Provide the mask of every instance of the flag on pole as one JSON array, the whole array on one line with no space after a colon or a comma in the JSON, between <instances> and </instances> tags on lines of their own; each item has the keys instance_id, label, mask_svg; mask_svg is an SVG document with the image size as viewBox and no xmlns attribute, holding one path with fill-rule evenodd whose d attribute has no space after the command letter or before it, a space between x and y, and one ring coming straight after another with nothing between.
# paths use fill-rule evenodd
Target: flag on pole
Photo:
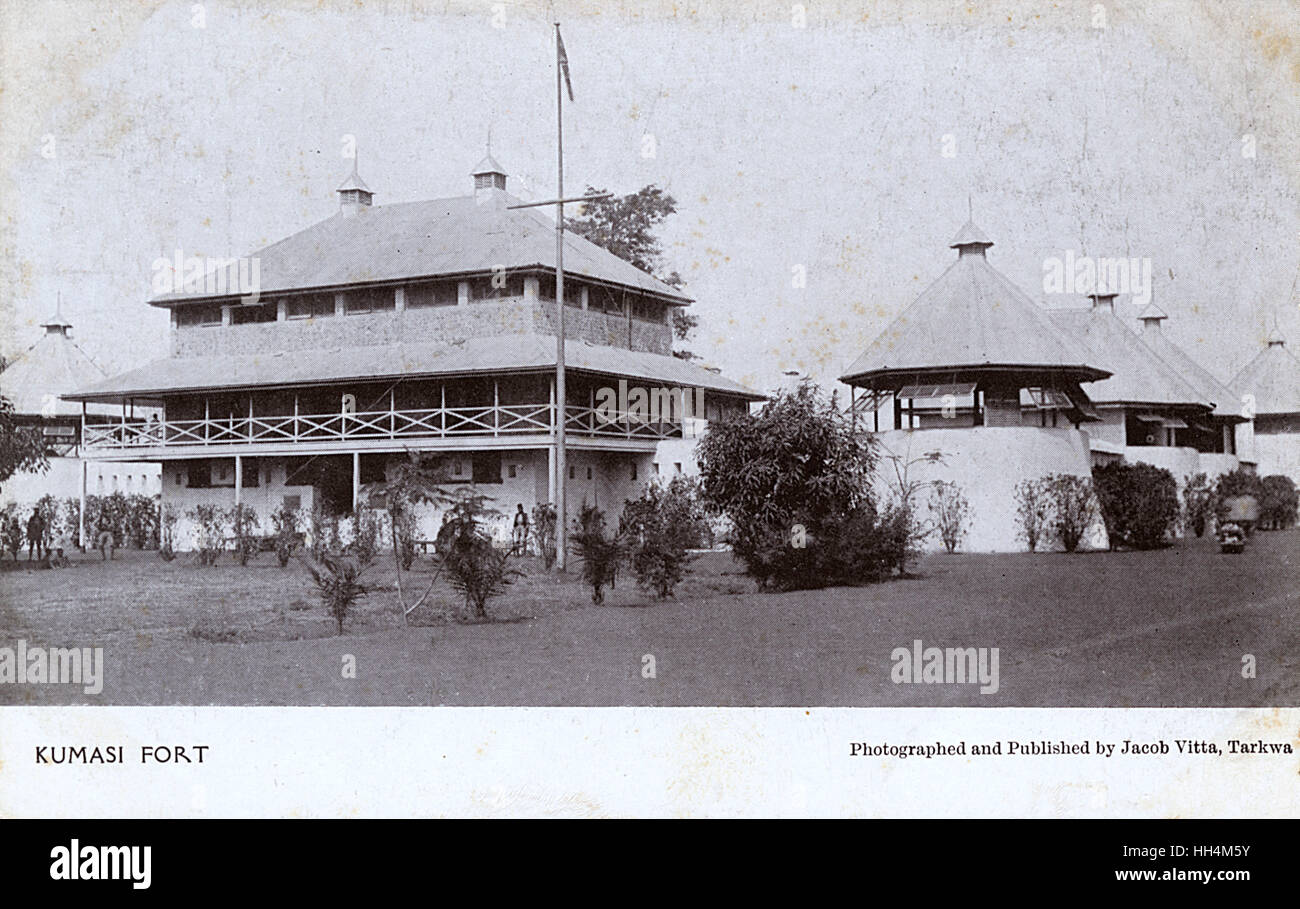
<instances>
[{"instance_id":1,"label":"flag on pole","mask_svg":"<svg viewBox=\"0 0 1300 909\"><path fill-rule=\"evenodd\" d=\"M567 92L571 102L575 99L574 98L570 77L569 63L557 22L556 32L558 44L558 58L560 67L562 71Z\"/></svg>"}]
</instances>

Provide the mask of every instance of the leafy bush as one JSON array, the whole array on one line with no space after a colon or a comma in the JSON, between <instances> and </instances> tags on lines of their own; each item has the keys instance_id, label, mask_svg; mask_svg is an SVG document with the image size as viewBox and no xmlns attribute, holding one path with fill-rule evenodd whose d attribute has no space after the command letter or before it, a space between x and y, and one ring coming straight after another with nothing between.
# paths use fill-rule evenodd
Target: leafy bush
<instances>
[{"instance_id":1,"label":"leafy bush","mask_svg":"<svg viewBox=\"0 0 1300 909\"><path fill-rule=\"evenodd\" d=\"M856 563L843 563L834 556L846 550L837 543L845 525L861 528L865 514L875 517L870 496L870 482L876 459L870 438L857 432L832 398L823 398L814 384L805 382L793 391L780 393L760 411L713 424L696 448L704 501L712 509L725 514L733 528L733 551L762 587L801 588L866 579L872 576L875 557ZM907 524L899 518L915 516L912 509L894 515L893 531ZM905 565L906 552L893 554Z\"/></svg>"},{"instance_id":2,"label":"leafy bush","mask_svg":"<svg viewBox=\"0 0 1300 909\"><path fill-rule=\"evenodd\" d=\"M1246 496L1253 497L1258 504L1264 501L1264 491L1262 479L1242 466L1233 471L1220 475L1215 484L1214 507L1216 520L1220 525L1226 521L1228 513L1228 499ZM1238 521L1248 533L1253 529L1253 521Z\"/></svg>"},{"instance_id":3,"label":"leafy bush","mask_svg":"<svg viewBox=\"0 0 1300 909\"><path fill-rule=\"evenodd\" d=\"M1179 514L1179 504L1176 480L1168 470L1145 463L1127 463L1119 461L1093 468L1093 483L1112 550L1121 546L1144 550L1157 548L1165 544L1167 535L1174 531Z\"/></svg>"},{"instance_id":4,"label":"leafy bush","mask_svg":"<svg viewBox=\"0 0 1300 909\"><path fill-rule=\"evenodd\" d=\"M9 503L4 507L0 521L0 539L3 543L4 551L10 553L16 562L18 559L19 553L23 547L25 534L19 515L20 506L15 503Z\"/></svg>"},{"instance_id":5,"label":"leafy bush","mask_svg":"<svg viewBox=\"0 0 1300 909\"><path fill-rule=\"evenodd\" d=\"M1273 475L1262 478L1262 498L1260 504L1260 525L1263 530L1280 530L1290 528L1296 523L1299 503L1296 485L1289 477L1282 475Z\"/></svg>"},{"instance_id":6,"label":"leafy bush","mask_svg":"<svg viewBox=\"0 0 1300 909\"><path fill-rule=\"evenodd\" d=\"M618 565L626 551L617 536L606 536L604 514L593 506L585 506L574 520L573 535L569 546L583 563L583 579L592 589L592 603L602 605L604 598L604 587L614 585Z\"/></svg>"},{"instance_id":7,"label":"leafy bush","mask_svg":"<svg viewBox=\"0 0 1300 909\"><path fill-rule=\"evenodd\" d=\"M1049 497L1051 502L1052 516L1049 526L1055 538L1059 540L1066 552L1075 552L1083 538L1097 517L1096 499L1090 478L1063 474L1055 474L1046 478Z\"/></svg>"},{"instance_id":8,"label":"leafy bush","mask_svg":"<svg viewBox=\"0 0 1300 909\"><path fill-rule=\"evenodd\" d=\"M302 560L314 582L319 598L336 622L336 634L341 635L347 618L352 608L358 600L365 597L368 592L361 580L365 568L340 556L326 555L313 562Z\"/></svg>"},{"instance_id":9,"label":"leafy bush","mask_svg":"<svg viewBox=\"0 0 1300 909\"><path fill-rule=\"evenodd\" d=\"M1051 485L1049 478L1024 479L1016 485L1014 492L1020 536L1024 539L1030 552L1035 552L1040 543L1047 538L1051 531L1050 522L1052 514L1052 504Z\"/></svg>"},{"instance_id":10,"label":"leafy bush","mask_svg":"<svg viewBox=\"0 0 1300 909\"><path fill-rule=\"evenodd\" d=\"M691 558L686 549L697 544L708 532L706 516L700 503L698 481L677 475L669 483L649 483L638 499L626 501L620 521L619 536L626 540L630 561L640 587L654 593L660 600L672 596L674 588L682 579Z\"/></svg>"},{"instance_id":11,"label":"leafy bush","mask_svg":"<svg viewBox=\"0 0 1300 909\"><path fill-rule=\"evenodd\" d=\"M196 536L196 557L200 565L209 567L216 564L218 558L225 547L225 533L227 517L225 511L212 504L198 504L186 512L186 516L195 524Z\"/></svg>"},{"instance_id":12,"label":"leafy bush","mask_svg":"<svg viewBox=\"0 0 1300 909\"><path fill-rule=\"evenodd\" d=\"M283 503L272 513L271 518L275 542L275 551L278 563L282 568L286 567L293 554L298 542L298 534L299 516L298 509Z\"/></svg>"},{"instance_id":13,"label":"leafy bush","mask_svg":"<svg viewBox=\"0 0 1300 909\"><path fill-rule=\"evenodd\" d=\"M486 507L487 497L472 491L464 491L454 502L446 514L438 536L437 547L451 586L464 597L467 610L472 608L476 618L487 619L486 605L489 599L503 594L519 572L507 568L508 553L494 548L488 523L498 513Z\"/></svg>"},{"instance_id":14,"label":"leafy bush","mask_svg":"<svg viewBox=\"0 0 1300 909\"><path fill-rule=\"evenodd\" d=\"M1214 488L1203 471L1189 478L1183 490L1184 510L1184 519L1186 526L1190 528L1198 539L1202 537L1210 520L1214 513L1215 499Z\"/></svg>"},{"instance_id":15,"label":"leafy bush","mask_svg":"<svg viewBox=\"0 0 1300 909\"><path fill-rule=\"evenodd\" d=\"M929 504L934 521L946 550L950 554L954 552L967 531L970 510L968 502L957 483L946 481L933 481Z\"/></svg>"}]
</instances>

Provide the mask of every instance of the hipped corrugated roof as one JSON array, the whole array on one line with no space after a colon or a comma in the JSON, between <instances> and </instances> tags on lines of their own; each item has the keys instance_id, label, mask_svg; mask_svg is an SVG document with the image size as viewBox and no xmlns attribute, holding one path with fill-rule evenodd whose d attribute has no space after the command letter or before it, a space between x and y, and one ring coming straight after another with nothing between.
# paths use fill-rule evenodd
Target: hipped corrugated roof
<instances>
[{"instance_id":1,"label":"hipped corrugated roof","mask_svg":"<svg viewBox=\"0 0 1300 909\"><path fill-rule=\"evenodd\" d=\"M1049 311L1050 318L1058 327L1076 337L1088 350L1089 359L1112 373L1110 377L1089 386L1088 395L1096 405L1128 403L1213 408L1214 399L1194 386L1150 347L1106 305L1084 309L1066 309Z\"/></svg>"},{"instance_id":2,"label":"hipped corrugated roof","mask_svg":"<svg viewBox=\"0 0 1300 909\"><path fill-rule=\"evenodd\" d=\"M1269 344L1249 363L1238 374L1229 385L1238 396L1249 394L1255 396L1255 414L1283 414L1300 413L1300 359L1288 350L1279 335L1274 335Z\"/></svg>"},{"instance_id":3,"label":"hipped corrugated roof","mask_svg":"<svg viewBox=\"0 0 1300 909\"><path fill-rule=\"evenodd\" d=\"M280 387L350 381L367 381L555 369L556 339L541 334L468 339L458 344L405 344L257 355L166 358L76 391L68 397L78 400L118 400L129 397L145 398L186 391ZM761 394L709 370L672 356L566 341L566 368L642 380L674 387L692 386L759 400Z\"/></svg>"},{"instance_id":4,"label":"hipped corrugated roof","mask_svg":"<svg viewBox=\"0 0 1300 909\"><path fill-rule=\"evenodd\" d=\"M58 416L80 416L81 405L62 400L59 396L104 380L106 373L71 338L60 332L47 332L39 341L11 363L0 375L0 394L12 401L16 413L25 415ZM116 414L118 410L105 404L88 407L88 412ZM68 326L67 321L48 321L45 325Z\"/></svg>"},{"instance_id":5,"label":"hipped corrugated roof","mask_svg":"<svg viewBox=\"0 0 1300 909\"><path fill-rule=\"evenodd\" d=\"M555 268L555 224L533 209L507 209L520 200L502 190L481 195L416 202L362 207L349 215L341 212L250 255L258 260L261 295L376 282L395 282L440 276L490 273L495 269ZM565 273L635 289L679 304L690 303L690 298L577 234L565 233ZM202 293L174 292L149 301L158 306L206 298ZM228 266L226 288L239 288L237 264Z\"/></svg>"},{"instance_id":6,"label":"hipped corrugated roof","mask_svg":"<svg viewBox=\"0 0 1300 909\"><path fill-rule=\"evenodd\" d=\"M991 243L980 229L969 223L952 244L969 248L879 335L845 373L843 381L893 372L994 367L1057 371L1076 381L1089 381L1107 375L1080 344L1057 328L1038 305L989 264L979 248Z\"/></svg>"},{"instance_id":7,"label":"hipped corrugated roof","mask_svg":"<svg viewBox=\"0 0 1300 909\"><path fill-rule=\"evenodd\" d=\"M1239 396L1210 373L1160 331L1142 331L1141 338L1142 342L1163 360L1175 369L1208 401L1214 404L1213 416L1229 419L1244 420L1240 413ZM1142 319L1166 318L1163 314L1159 316L1147 315L1155 304L1150 304L1138 317Z\"/></svg>"}]
</instances>

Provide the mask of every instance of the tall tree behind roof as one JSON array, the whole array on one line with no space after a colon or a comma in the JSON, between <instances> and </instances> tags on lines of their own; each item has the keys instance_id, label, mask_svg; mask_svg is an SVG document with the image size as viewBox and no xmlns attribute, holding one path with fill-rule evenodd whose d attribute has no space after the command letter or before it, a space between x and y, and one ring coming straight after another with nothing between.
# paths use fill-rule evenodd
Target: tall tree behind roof
<instances>
[{"instance_id":1,"label":"tall tree behind roof","mask_svg":"<svg viewBox=\"0 0 1300 909\"><path fill-rule=\"evenodd\" d=\"M676 199L655 185L650 183L635 193L587 202L583 217L566 219L568 228L670 286L679 287L684 283L677 271L662 276L662 251L656 231L660 224L676 211ZM674 307L672 314L674 335L678 341L686 341L697 326L698 318ZM673 355L681 359L698 359L697 355L687 350L674 350ZM587 185L585 195L603 194L607 191Z\"/></svg>"}]
</instances>

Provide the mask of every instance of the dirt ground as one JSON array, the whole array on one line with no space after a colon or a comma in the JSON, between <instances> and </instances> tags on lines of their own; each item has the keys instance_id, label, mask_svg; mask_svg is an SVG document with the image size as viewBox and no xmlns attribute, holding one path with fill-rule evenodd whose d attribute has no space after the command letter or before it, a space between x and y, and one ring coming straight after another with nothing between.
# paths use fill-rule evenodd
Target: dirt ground
<instances>
[{"instance_id":1,"label":"dirt ground","mask_svg":"<svg viewBox=\"0 0 1300 909\"><path fill-rule=\"evenodd\" d=\"M1160 552L926 556L915 577L866 587L761 595L726 553L704 554L672 600L657 602L625 576L598 608L573 574L559 581L530 560L516 562L526 575L488 607L495 621L478 625L444 620L463 606L440 579L430 604L404 625L398 613L391 565L386 561L367 575L374 588L339 637L299 563L282 570L268 553L243 569L228 559L201 569L186 555L166 564L151 552L119 552L115 562L75 554L72 569L0 571L0 645L104 647L104 692L88 696L76 685L0 684L0 703L316 705L1037 706L1300 706L1300 583L1300 531L1257 534L1243 555L1221 555L1212 540L1188 540ZM919 639L925 646L999 648L999 691L990 695L969 684L894 684L890 653ZM402 581L407 590L424 591L433 567L423 560ZM1253 655L1256 678L1242 678L1244 655ZM344 678L343 664L355 660L356 678Z\"/></svg>"}]
</instances>

